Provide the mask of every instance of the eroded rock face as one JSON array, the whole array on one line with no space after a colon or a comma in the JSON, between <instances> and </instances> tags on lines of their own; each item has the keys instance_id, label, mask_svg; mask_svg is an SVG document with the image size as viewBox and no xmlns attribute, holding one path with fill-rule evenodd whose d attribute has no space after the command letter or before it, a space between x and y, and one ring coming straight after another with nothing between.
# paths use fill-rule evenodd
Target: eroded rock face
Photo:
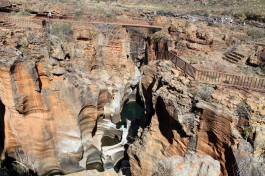
<instances>
[{"instance_id":1,"label":"eroded rock face","mask_svg":"<svg viewBox=\"0 0 265 176\"><path fill-rule=\"evenodd\" d=\"M172 49L176 49L176 53L183 55L189 55L202 52L208 52L212 50L212 47L214 36L211 31L209 31L206 27L202 25L198 25L191 23L187 21L179 21L175 22L172 22L168 30L169 34L173 35L172 36L172 40L177 42L171 44Z\"/></svg>"},{"instance_id":2,"label":"eroded rock face","mask_svg":"<svg viewBox=\"0 0 265 176\"><path fill-rule=\"evenodd\" d=\"M249 65L256 66L256 67L259 66L261 67L265 65L265 51L262 47L258 47L255 53L254 53L248 58L247 62Z\"/></svg>"},{"instance_id":3,"label":"eroded rock face","mask_svg":"<svg viewBox=\"0 0 265 176\"><path fill-rule=\"evenodd\" d=\"M6 10L6 8L10 8L11 7L11 3L7 0L1 0L0 3L0 10Z\"/></svg>"},{"instance_id":4,"label":"eroded rock face","mask_svg":"<svg viewBox=\"0 0 265 176\"><path fill-rule=\"evenodd\" d=\"M46 36L39 31L0 29L1 41L0 46L0 99L5 108L4 121L4 129L5 139L2 160L6 152L9 157L14 158L36 172L40 175L55 173L69 173L92 168L96 165L100 168L107 168L116 164L123 156L128 129L123 128L117 129L115 123L120 120L120 113L122 105L133 91L132 87L138 84L140 77L140 73L131 59L127 57L130 39L124 29L118 28L123 37L113 35L111 40L103 33L95 33L100 30L95 28L88 29L96 34L89 40L82 40L64 41L55 36ZM101 140L104 136L117 137L120 142L114 146L102 147Z\"/></svg>"},{"instance_id":5,"label":"eroded rock face","mask_svg":"<svg viewBox=\"0 0 265 176\"><path fill-rule=\"evenodd\" d=\"M241 176L246 175L259 175L263 176L265 172L265 168L263 163L254 159L251 156L250 158L252 151L253 153L253 149L251 145L251 144L244 140L242 140L238 145L233 148L234 154L236 158L238 169L238 174Z\"/></svg>"},{"instance_id":6,"label":"eroded rock face","mask_svg":"<svg viewBox=\"0 0 265 176\"><path fill-rule=\"evenodd\" d=\"M263 159L264 152L260 148L264 148L264 144L256 134L263 135L264 123L263 105L264 95L253 91L249 95L242 91L224 88L215 86L199 84L191 81L190 77L185 77L182 72L173 67L171 61L149 62L151 63L143 68L143 76L141 80L143 100L145 103L147 116L148 118L139 133L139 139L129 147L129 153L131 168L133 175L151 175L157 162L171 156L184 156L190 153L196 153L200 155L209 155L214 159L219 161L221 175L232 175L242 169L241 158L246 158L256 164L251 165L251 169L245 171L245 173L264 173L260 167L264 167ZM246 149L241 148L245 142L252 152L245 152L244 157L237 154Z\"/></svg>"},{"instance_id":7,"label":"eroded rock face","mask_svg":"<svg viewBox=\"0 0 265 176\"><path fill-rule=\"evenodd\" d=\"M167 175L176 176L183 175L198 176L196 175L205 176L219 176L220 174L220 163L209 156L203 156L192 154L193 155L188 155L184 157L172 157L166 158L158 162L155 169L154 175L159 176Z\"/></svg>"},{"instance_id":8,"label":"eroded rock face","mask_svg":"<svg viewBox=\"0 0 265 176\"><path fill-rule=\"evenodd\" d=\"M142 86L142 90L146 107L147 114L152 116L150 123L147 119L146 125L150 128L143 129L143 133L141 135L141 140L137 140L134 144L130 146L128 153L129 153L132 170L133 175L152 175L155 164L166 156L169 157L175 155L184 157L189 138L179 127L181 126L176 121L177 116L172 115L179 113L184 114L188 112L188 107L185 111L185 106L191 103L191 99L185 90L186 88L181 81L184 77L181 77L179 71L173 68L171 62L165 62L163 66L157 63L152 62L149 66L144 67L143 72L144 75L141 80ZM160 81L167 81L171 90L175 90L180 92L180 96L174 96L171 92L167 91L166 87L161 86ZM178 112L178 109L183 109L183 112ZM153 113L153 109L157 110L153 116ZM155 94L150 94L151 91ZM183 107L177 109L176 107ZM184 92L182 96L181 92Z\"/></svg>"}]
</instances>

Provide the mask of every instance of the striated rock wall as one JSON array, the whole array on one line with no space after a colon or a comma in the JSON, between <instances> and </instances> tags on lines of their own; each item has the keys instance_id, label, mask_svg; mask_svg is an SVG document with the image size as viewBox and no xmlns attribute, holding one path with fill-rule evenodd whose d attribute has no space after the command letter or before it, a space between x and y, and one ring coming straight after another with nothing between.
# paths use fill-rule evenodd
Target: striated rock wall
<instances>
[{"instance_id":1,"label":"striated rock wall","mask_svg":"<svg viewBox=\"0 0 265 176\"><path fill-rule=\"evenodd\" d=\"M133 175L152 175L154 168L159 161L172 156L186 156L191 153L195 153L202 156L207 155L220 162L220 175L231 175L247 173L258 173L262 175L263 169L264 142L256 134L262 134L264 127L264 120L263 105L264 97L262 93L252 92L247 93L239 90L228 89L221 87L200 84L192 81L190 77L185 77L182 72L175 68L170 61L155 61L144 67L143 68L143 76L141 80L143 100L146 107L146 118L139 134L139 139L129 147L129 153L131 168ZM251 169L247 169L243 165L252 162ZM250 152L244 152L244 148L250 148ZM259 150L263 147L263 151Z\"/></svg>"},{"instance_id":2,"label":"striated rock wall","mask_svg":"<svg viewBox=\"0 0 265 176\"><path fill-rule=\"evenodd\" d=\"M122 105L132 92L134 87L139 83L140 73L131 59L126 57L130 50L130 39L124 28L107 26L118 34L101 30L103 26L96 26L81 30L72 26L73 33L69 33L70 36L53 36L50 27L50 32L18 29L8 29L0 28L0 100L5 110L1 112L1 131L1 142L5 142L0 151L4 160L5 153L35 171L40 175L55 173L69 173L92 168L107 168L116 164L123 155L128 129L116 129L115 123L120 120L120 113ZM101 145L103 136L118 137L121 142L113 147L114 151Z\"/></svg>"}]
</instances>

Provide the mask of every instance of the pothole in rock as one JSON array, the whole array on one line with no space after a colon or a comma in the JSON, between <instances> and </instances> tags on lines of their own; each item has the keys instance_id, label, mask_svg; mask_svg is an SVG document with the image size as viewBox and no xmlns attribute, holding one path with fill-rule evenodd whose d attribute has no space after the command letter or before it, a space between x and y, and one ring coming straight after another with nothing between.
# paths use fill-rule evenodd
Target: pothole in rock
<instances>
[{"instance_id":1,"label":"pothole in rock","mask_svg":"<svg viewBox=\"0 0 265 176\"><path fill-rule=\"evenodd\" d=\"M133 139L137 134L140 123L140 119L144 116L144 109L142 105L136 101L129 101L124 104L121 114L120 112L121 117L121 121L115 124L108 119L100 118L97 123L97 130L95 134L95 138L100 138L100 144L101 148L100 160L95 160L91 163L87 163L86 168L88 170L96 170L100 172L109 169L114 169L117 173L119 172L125 175L130 175L130 170L129 159L127 153L128 144L134 141Z\"/></svg>"},{"instance_id":2,"label":"pothole in rock","mask_svg":"<svg viewBox=\"0 0 265 176\"><path fill-rule=\"evenodd\" d=\"M115 136L114 138L107 136L103 136L101 140L101 145L102 147L106 146L110 146L118 144L120 141L118 138L118 137Z\"/></svg>"},{"instance_id":3,"label":"pothole in rock","mask_svg":"<svg viewBox=\"0 0 265 176\"><path fill-rule=\"evenodd\" d=\"M117 128L121 127L123 125L127 128L126 123L127 125L127 121L130 121L131 123L128 135L127 134L127 138L128 142L124 147L125 147L124 158L119 161L115 166L114 168L116 172L121 171L123 175L129 175L131 174L130 169L129 158L127 154L127 149L129 145L127 144L133 142L135 137L137 135L140 124L140 119L143 118L144 114L144 107L137 101L128 101L124 106L121 112L121 123L120 121L117 125Z\"/></svg>"},{"instance_id":4,"label":"pothole in rock","mask_svg":"<svg viewBox=\"0 0 265 176\"><path fill-rule=\"evenodd\" d=\"M130 101L132 102L127 102L124 106L121 113L121 123L120 121L117 125L117 129L118 128L122 125L126 125L126 121L129 120L131 121L131 127L130 132L128 137L135 137L137 134L139 126L140 120L144 115L144 108L141 104L136 101Z\"/></svg>"},{"instance_id":5,"label":"pothole in rock","mask_svg":"<svg viewBox=\"0 0 265 176\"><path fill-rule=\"evenodd\" d=\"M99 137L102 135L100 142L101 146L101 157L102 163L97 163L96 161L92 163L87 163L86 170L97 170L101 172L108 169L114 169L117 173L119 172L125 175L130 175L130 169L129 158L127 154L127 149L130 143L134 141L135 136L137 136L138 130L140 123L140 119L144 117L144 108L138 100L140 99L134 97L132 101L127 101L124 105L122 110L120 114L121 119L119 123L113 124L110 120L102 118L98 120L97 125L97 129L96 136L99 135ZM101 133L102 129L104 129L104 134Z\"/></svg>"}]
</instances>

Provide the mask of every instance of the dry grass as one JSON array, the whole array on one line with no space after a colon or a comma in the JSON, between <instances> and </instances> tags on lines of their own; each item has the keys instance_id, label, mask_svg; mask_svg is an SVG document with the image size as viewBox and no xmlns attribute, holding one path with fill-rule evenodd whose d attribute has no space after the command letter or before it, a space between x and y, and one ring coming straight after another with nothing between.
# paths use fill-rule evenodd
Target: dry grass
<instances>
[{"instance_id":1,"label":"dry grass","mask_svg":"<svg viewBox=\"0 0 265 176\"><path fill-rule=\"evenodd\" d=\"M59 24L52 25L50 29L50 34L53 35L57 36L63 40L64 41L72 41L73 39L73 33L72 26L69 24L59 23L61 24L57 23Z\"/></svg>"},{"instance_id":2,"label":"dry grass","mask_svg":"<svg viewBox=\"0 0 265 176\"><path fill-rule=\"evenodd\" d=\"M246 1L226 0L213 1L213 0L196 1L192 0L125 0L89 0L42 0L44 1L33 0L29 1L25 0L11 0L12 3L24 2L30 8L36 6L40 7L40 11L46 9L44 10L48 10L55 7L63 11L67 14L69 14L69 8L71 8L75 16L89 16L114 18L117 16L125 13L132 10L137 10L142 9L168 13L166 12L181 14L196 14L208 16L211 15L222 16L224 15L233 16L238 19L246 19L264 21L265 23L265 0L250 0Z\"/></svg>"},{"instance_id":3,"label":"dry grass","mask_svg":"<svg viewBox=\"0 0 265 176\"><path fill-rule=\"evenodd\" d=\"M164 0L163 4L161 1L153 0L138 1L136 0L133 1L123 0L122 6L124 7L137 9L141 6L141 9L152 10L175 13L185 13L203 15L207 16L210 15L215 15L219 16L224 15L233 16L239 19L265 19L265 0L249 0L245 2L243 1L234 2L230 0L224 1L216 1L216 3L210 3L215 1L210 1L205 3L190 1L178 0L174 1L170 0Z\"/></svg>"}]
</instances>

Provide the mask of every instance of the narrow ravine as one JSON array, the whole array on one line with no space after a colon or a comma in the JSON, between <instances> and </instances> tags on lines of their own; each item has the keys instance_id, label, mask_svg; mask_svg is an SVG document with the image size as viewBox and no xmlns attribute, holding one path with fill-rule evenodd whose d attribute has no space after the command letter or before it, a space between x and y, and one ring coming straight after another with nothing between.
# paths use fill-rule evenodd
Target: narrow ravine
<instances>
[{"instance_id":1,"label":"narrow ravine","mask_svg":"<svg viewBox=\"0 0 265 176\"><path fill-rule=\"evenodd\" d=\"M2 153L2 151L4 148L5 135L4 128L5 130L4 120L5 112L5 108L4 104L0 101L0 131L1 129L0 134L0 153Z\"/></svg>"}]
</instances>

